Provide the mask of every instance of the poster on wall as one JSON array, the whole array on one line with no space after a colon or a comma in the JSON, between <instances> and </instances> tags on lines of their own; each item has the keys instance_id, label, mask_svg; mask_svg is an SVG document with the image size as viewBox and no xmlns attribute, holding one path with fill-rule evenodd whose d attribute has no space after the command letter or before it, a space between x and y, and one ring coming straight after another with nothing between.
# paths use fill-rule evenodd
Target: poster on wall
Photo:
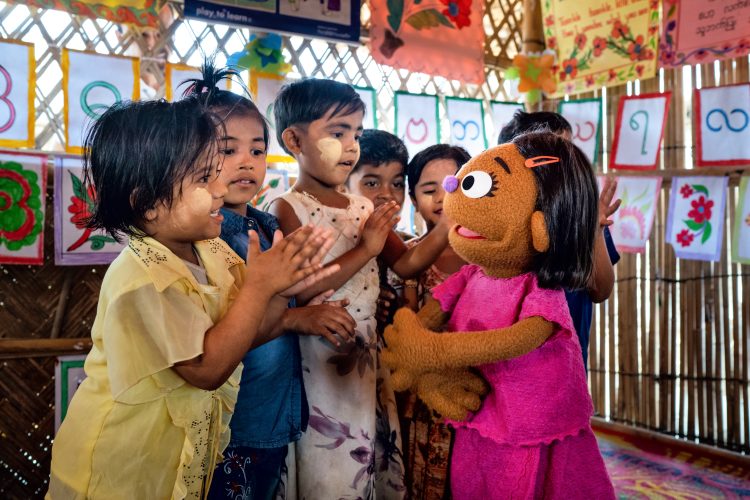
<instances>
[{"instance_id":1,"label":"poster on wall","mask_svg":"<svg viewBox=\"0 0 750 500\"><path fill-rule=\"evenodd\" d=\"M396 123L395 134L405 143L410 157L427 147L439 143L440 133L438 115L438 96L422 94L414 94L398 91L395 95Z\"/></svg>"},{"instance_id":2,"label":"poster on wall","mask_svg":"<svg viewBox=\"0 0 750 500\"><path fill-rule=\"evenodd\" d=\"M34 105L35 83L35 63L34 46L28 43L11 40L0 40L0 146L14 148L21 147L34 148L34 130L35 118Z\"/></svg>"},{"instance_id":3,"label":"poster on wall","mask_svg":"<svg viewBox=\"0 0 750 500\"><path fill-rule=\"evenodd\" d=\"M567 0L542 0L545 41L548 48L556 51L558 64L557 73L558 87L555 95L572 94L592 90L597 87L619 85L631 80L655 77L657 66L657 47L659 24L659 0L581 0L574 2Z\"/></svg>"},{"instance_id":4,"label":"poster on wall","mask_svg":"<svg viewBox=\"0 0 750 500\"><path fill-rule=\"evenodd\" d=\"M658 93L635 96L624 96L620 99L612 149L610 157L610 168L637 170L650 170L656 168L664 131L671 93L667 92L663 94Z\"/></svg>"},{"instance_id":5,"label":"poster on wall","mask_svg":"<svg viewBox=\"0 0 750 500\"><path fill-rule=\"evenodd\" d=\"M70 153L81 154L83 141L87 127L110 106L124 100L138 100L140 96L140 63L138 58L119 56L106 56L94 53L62 49L62 60L64 103L64 116L66 151Z\"/></svg>"},{"instance_id":6,"label":"poster on wall","mask_svg":"<svg viewBox=\"0 0 750 500\"><path fill-rule=\"evenodd\" d=\"M276 169L267 169L263 184L253 200L251 200L250 205L255 208L262 211L267 211L272 201L286 192L289 188L288 172Z\"/></svg>"},{"instance_id":7,"label":"poster on wall","mask_svg":"<svg viewBox=\"0 0 750 500\"><path fill-rule=\"evenodd\" d=\"M360 34L360 0L256 0L252 1L238 0L185 0L184 12L185 17L213 24L219 23L305 36L315 38L322 38L337 41L359 42Z\"/></svg>"},{"instance_id":8,"label":"poster on wall","mask_svg":"<svg viewBox=\"0 0 750 500\"><path fill-rule=\"evenodd\" d=\"M525 108L523 104L515 102L508 102L490 101L494 130L492 136L488 138L489 142L494 145L498 142L500 133L503 127L510 122L517 111L523 111Z\"/></svg>"},{"instance_id":9,"label":"poster on wall","mask_svg":"<svg viewBox=\"0 0 750 500\"><path fill-rule=\"evenodd\" d=\"M750 51L750 3L736 0L662 0L662 23L659 47L659 62L662 67L673 68L693 64L705 64L717 60L746 56Z\"/></svg>"},{"instance_id":10,"label":"poster on wall","mask_svg":"<svg viewBox=\"0 0 750 500\"><path fill-rule=\"evenodd\" d=\"M80 385L86 377L84 367L86 356L82 355L58 356L55 365L55 431L56 433L64 419L74 395Z\"/></svg>"},{"instance_id":11,"label":"poster on wall","mask_svg":"<svg viewBox=\"0 0 750 500\"><path fill-rule=\"evenodd\" d=\"M601 125L601 114L602 104L601 99L582 99L560 102L558 112L570 123L572 130L572 140L586 155L590 162L594 164L598 157L598 151L599 137Z\"/></svg>"},{"instance_id":12,"label":"poster on wall","mask_svg":"<svg viewBox=\"0 0 750 500\"><path fill-rule=\"evenodd\" d=\"M617 177L617 187L614 198L622 200L621 206L611 217L613 223L610 229L611 234L618 251L626 253L643 253L651 233L656 211L662 181L661 177Z\"/></svg>"},{"instance_id":13,"label":"poster on wall","mask_svg":"<svg viewBox=\"0 0 750 500\"><path fill-rule=\"evenodd\" d=\"M21 264L42 265L44 260L44 230L46 198L47 160L46 155L34 155L0 151L0 264Z\"/></svg>"},{"instance_id":14,"label":"poster on wall","mask_svg":"<svg viewBox=\"0 0 750 500\"><path fill-rule=\"evenodd\" d=\"M728 86L698 89L695 90L696 165L701 166L720 166L743 165L750 164L750 84L739 84Z\"/></svg>"},{"instance_id":15,"label":"poster on wall","mask_svg":"<svg viewBox=\"0 0 750 500\"><path fill-rule=\"evenodd\" d=\"M372 88L366 87L360 87L354 86L355 91L357 92L364 103L366 107L366 110L363 121L363 129L377 129L378 124L377 117L376 91Z\"/></svg>"},{"instance_id":16,"label":"poster on wall","mask_svg":"<svg viewBox=\"0 0 750 500\"><path fill-rule=\"evenodd\" d=\"M95 195L93 188L86 189L83 183L83 166L81 157L59 157L55 158L54 197L55 261L55 265L85 265L108 264L117 257L128 241L125 237L122 243L118 243L111 235L99 230L93 230L86 228L85 222L93 210Z\"/></svg>"},{"instance_id":17,"label":"poster on wall","mask_svg":"<svg viewBox=\"0 0 750 500\"><path fill-rule=\"evenodd\" d=\"M287 81L280 75L251 72L249 89L255 103L263 115L266 119L269 126L269 143L267 146L267 161L271 163L276 162L295 162L294 158L284 151L277 139L274 117L273 104L276 97L281 88Z\"/></svg>"},{"instance_id":18,"label":"poster on wall","mask_svg":"<svg viewBox=\"0 0 750 500\"><path fill-rule=\"evenodd\" d=\"M724 214L728 182L728 177L673 177L667 224L667 243L672 245L678 258L709 261L718 261L720 257L724 224Z\"/></svg>"},{"instance_id":19,"label":"poster on wall","mask_svg":"<svg viewBox=\"0 0 750 500\"><path fill-rule=\"evenodd\" d=\"M467 150L472 157L487 149L487 144L484 120L484 110L482 101L478 99L457 98L453 97L446 97L446 104L447 114L450 126L450 144L460 146Z\"/></svg>"},{"instance_id":20,"label":"poster on wall","mask_svg":"<svg viewBox=\"0 0 750 500\"><path fill-rule=\"evenodd\" d=\"M393 67L470 83L481 84L485 82L484 52L485 35L483 21L485 0L468 0L454 1L388 0L370 2L371 13L370 42L369 46L373 59L379 63Z\"/></svg>"},{"instance_id":21,"label":"poster on wall","mask_svg":"<svg viewBox=\"0 0 750 500\"><path fill-rule=\"evenodd\" d=\"M740 181L738 202L735 214L735 218L732 239L732 260L744 264L750 264L750 177L744 175Z\"/></svg>"}]
</instances>

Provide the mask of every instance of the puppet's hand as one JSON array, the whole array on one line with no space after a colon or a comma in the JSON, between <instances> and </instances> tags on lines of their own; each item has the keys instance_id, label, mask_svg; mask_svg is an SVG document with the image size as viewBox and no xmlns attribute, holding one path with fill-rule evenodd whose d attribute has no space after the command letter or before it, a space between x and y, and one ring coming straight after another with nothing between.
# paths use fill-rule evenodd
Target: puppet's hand
<instances>
[{"instance_id":1,"label":"puppet's hand","mask_svg":"<svg viewBox=\"0 0 750 500\"><path fill-rule=\"evenodd\" d=\"M402 308L394 315L394 323L385 330L384 336L386 347L381 354L381 361L387 365L393 372L392 381L396 390L404 390L413 386L416 381L416 377L427 371L434 370L437 357L437 334L425 328L413 310L406 308Z\"/></svg>"},{"instance_id":2,"label":"puppet's hand","mask_svg":"<svg viewBox=\"0 0 750 500\"><path fill-rule=\"evenodd\" d=\"M489 387L482 377L466 369L459 369L425 373L417 380L417 393L424 403L444 417L461 422L467 418L469 412L476 412L481 405L482 397L487 394Z\"/></svg>"}]
</instances>

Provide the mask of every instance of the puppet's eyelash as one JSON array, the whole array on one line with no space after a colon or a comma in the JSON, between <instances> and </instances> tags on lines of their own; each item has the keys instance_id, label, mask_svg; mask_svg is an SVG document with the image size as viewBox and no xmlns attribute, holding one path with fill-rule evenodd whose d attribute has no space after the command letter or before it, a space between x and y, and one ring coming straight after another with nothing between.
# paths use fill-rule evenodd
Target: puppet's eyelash
<instances>
[{"instance_id":1,"label":"puppet's eyelash","mask_svg":"<svg viewBox=\"0 0 750 500\"><path fill-rule=\"evenodd\" d=\"M487 194L483 196L490 197L495 197L494 192L498 190L498 184L496 176L494 173L490 172L489 174L491 178L492 182L492 186L491 187Z\"/></svg>"}]
</instances>

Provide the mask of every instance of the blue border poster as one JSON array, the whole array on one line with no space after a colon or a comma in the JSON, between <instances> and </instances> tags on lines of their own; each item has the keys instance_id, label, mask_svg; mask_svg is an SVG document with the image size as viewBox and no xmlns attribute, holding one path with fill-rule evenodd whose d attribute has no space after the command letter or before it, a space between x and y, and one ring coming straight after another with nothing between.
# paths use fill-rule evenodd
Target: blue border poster
<instances>
[{"instance_id":1,"label":"blue border poster","mask_svg":"<svg viewBox=\"0 0 750 500\"><path fill-rule=\"evenodd\" d=\"M211 23L228 24L312 37L343 41L359 42L360 32L360 0L185 0L184 17Z\"/></svg>"}]
</instances>

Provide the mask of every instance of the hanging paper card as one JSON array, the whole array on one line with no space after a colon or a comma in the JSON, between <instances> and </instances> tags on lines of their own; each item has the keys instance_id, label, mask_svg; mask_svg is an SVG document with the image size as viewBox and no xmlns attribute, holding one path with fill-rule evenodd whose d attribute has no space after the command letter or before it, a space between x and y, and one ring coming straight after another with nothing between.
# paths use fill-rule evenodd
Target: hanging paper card
<instances>
[{"instance_id":1,"label":"hanging paper card","mask_svg":"<svg viewBox=\"0 0 750 500\"><path fill-rule=\"evenodd\" d=\"M750 162L750 84L741 84L714 88L695 89L696 110L694 114L697 137L696 146L696 165L701 166L745 165Z\"/></svg>"},{"instance_id":2,"label":"hanging paper card","mask_svg":"<svg viewBox=\"0 0 750 500\"><path fill-rule=\"evenodd\" d=\"M25 43L3 39L0 43L0 146L9 147L34 147L34 125L35 121L34 104L35 80L35 68L34 45Z\"/></svg>"},{"instance_id":3,"label":"hanging paper card","mask_svg":"<svg viewBox=\"0 0 750 500\"><path fill-rule=\"evenodd\" d=\"M514 102L502 102L492 101L491 106L494 129L493 135L490 139L490 142L494 144L499 138L500 132L505 125L510 122L517 111L525 109L523 104Z\"/></svg>"},{"instance_id":4,"label":"hanging paper card","mask_svg":"<svg viewBox=\"0 0 750 500\"><path fill-rule=\"evenodd\" d=\"M733 261L745 264L750 264L750 177L743 176L740 182L738 203L735 213L734 229L732 237L732 257Z\"/></svg>"},{"instance_id":5,"label":"hanging paper card","mask_svg":"<svg viewBox=\"0 0 750 500\"><path fill-rule=\"evenodd\" d=\"M466 82L480 84L485 82L484 65L484 47L485 35L482 23L485 4L484 0L387 0L371 2L370 52L378 63L415 72L420 72Z\"/></svg>"},{"instance_id":6,"label":"hanging paper card","mask_svg":"<svg viewBox=\"0 0 750 500\"><path fill-rule=\"evenodd\" d=\"M363 129L376 129L378 124L377 119L377 112L376 95L374 89L365 87L353 87L365 104L366 110L363 121Z\"/></svg>"},{"instance_id":7,"label":"hanging paper card","mask_svg":"<svg viewBox=\"0 0 750 500\"><path fill-rule=\"evenodd\" d=\"M396 92L395 96L396 118L396 127L395 134L404 142L411 157L426 147L439 143L440 134L438 116L438 98L434 96L401 92Z\"/></svg>"},{"instance_id":8,"label":"hanging paper card","mask_svg":"<svg viewBox=\"0 0 750 500\"><path fill-rule=\"evenodd\" d=\"M138 100L140 96L140 74L139 59L130 57L109 56L63 49L62 57L66 151L80 154L87 127L111 105L124 100Z\"/></svg>"},{"instance_id":9,"label":"hanging paper card","mask_svg":"<svg viewBox=\"0 0 750 500\"><path fill-rule=\"evenodd\" d=\"M92 188L85 189L82 179L83 164L80 157L57 157L55 161L54 207L55 247L55 265L76 265L109 264L125 246L126 242L118 243L108 234L102 231L95 231L85 227L85 221L91 215L94 205L95 194Z\"/></svg>"},{"instance_id":10,"label":"hanging paper card","mask_svg":"<svg viewBox=\"0 0 750 500\"><path fill-rule=\"evenodd\" d=\"M460 146L466 149L472 157L487 149L487 141L485 136L484 117L484 111L482 101L477 99L468 99L451 97L447 97L446 102L447 114L450 125L450 140L452 145Z\"/></svg>"},{"instance_id":11,"label":"hanging paper card","mask_svg":"<svg viewBox=\"0 0 750 500\"><path fill-rule=\"evenodd\" d=\"M543 0L544 30L547 48L556 50L558 63L558 82L557 95L570 94L592 90L597 87L617 85L636 79L654 77L657 67L656 54L659 23L659 0L583 0L572 2L568 0Z\"/></svg>"},{"instance_id":12,"label":"hanging paper card","mask_svg":"<svg viewBox=\"0 0 750 500\"><path fill-rule=\"evenodd\" d=\"M667 68L699 63L704 64L719 59L733 58L747 55L750 50L750 4L744 1L730 0L663 0L662 9L663 14L662 31L659 47L660 65Z\"/></svg>"},{"instance_id":13,"label":"hanging paper card","mask_svg":"<svg viewBox=\"0 0 750 500\"><path fill-rule=\"evenodd\" d=\"M671 91L663 94L645 94L637 96L624 96L620 99L612 152L610 156L610 168L641 170L655 169L661 144L668 109L671 96Z\"/></svg>"},{"instance_id":14,"label":"hanging paper card","mask_svg":"<svg viewBox=\"0 0 750 500\"><path fill-rule=\"evenodd\" d=\"M720 255L724 223L724 213L728 181L728 177L673 177L667 225L667 242L672 245L678 258L712 261L719 261Z\"/></svg>"},{"instance_id":15,"label":"hanging paper card","mask_svg":"<svg viewBox=\"0 0 750 500\"><path fill-rule=\"evenodd\" d=\"M633 253L641 253L645 251L645 246L651 232L662 181L661 177L617 177L618 183L614 198L623 200L621 206L612 216L613 224L610 229L613 240L618 250L622 252Z\"/></svg>"},{"instance_id":16,"label":"hanging paper card","mask_svg":"<svg viewBox=\"0 0 750 500\"><path fill-rule=\"evenodd\" d=\"M269 143L267 146L267 162L294 162L293 158L283 150L276 137L276 131L274 119L273 104L278 93L286 81L281 75L269 74L250 72L250 91L253 97L255 103L265 117L269 125Z\"/></svg>"},{"instance_id":17,"label":"hanging paper card","mask_svg":"<svg viewBox=\"0 0 750 500\"><path fill-rule=\"evenodd\" d=\"M286 192L289 188L288 172L275 169L267 169L263 186L258 192L250 204L259 210L266 211L273 200Z\"/></svg>"},{"instance_id":18,"label":"hanging paper card","mask_svg":"<svg viewBox=\"0 0 750 500\"><path fill-rule=\"evenodd\" d=\"M586 155L593 165L596 162L598 150L599 134L601 119L601 99L583 99L564 102L560 102L558 112L571 124L572 130L572 140Z\"/></svg>"},{"instance_id":19,"label":"hanging paper card","mask_svg":"<svg viewBox=\"0 0 750 500\"><path fill-rule=\"evenodd\" d=\"M43 263L43 247L47 168L45 155L30 155L8 152L0 152L0 263L15 264L30 264L39 265Z\"/></svg>"},{"instance_id":20,"label":"hanging paper card","mask_svg":"<svg viewBox=\"0 0 750 500\"><path fill-rule=\"evenodd\" d=\"M96 19L105 19L117 24L127 24L142 27L158 28L159 18L159 9L163 3L153 0L5 0L6 3L21 4L41 9L50 8L65 11L73 15Z\"/></svg>"}]
</instances>

